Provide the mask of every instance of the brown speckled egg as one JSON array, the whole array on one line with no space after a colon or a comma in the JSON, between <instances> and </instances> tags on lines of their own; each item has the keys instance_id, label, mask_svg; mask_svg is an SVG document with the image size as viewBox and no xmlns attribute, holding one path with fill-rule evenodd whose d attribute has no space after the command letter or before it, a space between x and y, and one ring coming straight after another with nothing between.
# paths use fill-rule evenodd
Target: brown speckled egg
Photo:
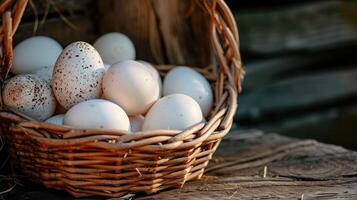
<instances>
[{"instance_id":1,"label":"brown speckled egg","mask_svg":"<svg viewBox=\"0 0 357 200\"><path fill-rule=\"evenodd\" d=\"M100 98L102 91L101 87L102 81L102 77L105 71L105 68L102 60L98 52L88 43L79 41L81 42L75 42L67 46L62 52L56 62L53 73L52 82L52 88L56 98L60 105L67 109L83 101L93 99Z\"/></svg>"},{"instance_id":2,"label":"brown speckled egg","mask_svg":"<svg viewBox=\"0 0 357 200\"><path fill-rule=\"evenodd\" d=\"M30 117L37 120L44 120L53 115L55 111L56 107L56 101L50 86L47 82L36 75L30 74L23 75L18 75L10 79L5 85L2 93L3 97L4 103L7 107L13 109Z\"/></svg>"}]
</instances>

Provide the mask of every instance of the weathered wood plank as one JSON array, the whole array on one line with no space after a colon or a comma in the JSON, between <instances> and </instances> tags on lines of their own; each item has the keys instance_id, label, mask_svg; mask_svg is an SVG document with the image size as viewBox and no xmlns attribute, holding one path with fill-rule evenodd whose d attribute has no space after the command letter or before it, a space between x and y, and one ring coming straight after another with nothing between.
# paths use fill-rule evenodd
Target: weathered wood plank
<instances>
[{"instance_id":1,"label":"weathered wood plank","mask_svg":"<svg viewBox=\"0 0 357 200\"><path fill-rule=\"evenodd\" d=\"M237 12L236 17L240 28L241 44L242 49L253 53L264 54L270 54L285 53L295 51L330 49L339 46L345 46L357 43L357 1L341 1L335 0L333 1L322 1L277 8L269 10L265 9L263 13L262 10Z\"/></svg>"},{"instance_id":2,"label":"weathered wood plank","mask_svg":"<svg viewBox=\"0 0 357 200\"><path fill-rule=\"evenodd\" d=\"M303 53L283 55L246 61L245 66L246 71L243 88L245 93L254 91L254 90L284 79L290 78L297 75L310 74L314 73L317 74L329 70L339 70L350 67L357 62L357 58L355 58L355 53L357 49L357 46L352 47L343 47L328 51L321 51L314 53Z\"/></svg>"},{"instance_id":3,"label":"weathered wood plank","mask_svg":"<svg viewBox=\"0 0 357 200\"><path fill-rule=\"evenodd\" d=\"M240 105L244 105L239 108L238 113L239 118L252 118L250 119L260 118L267 115L277 113L285 113L298 110L305 110L314 106L328 105L328 103L353 97L356 97L357 93L357 70L355 69L324 72L317 74L313 74L294 77L273 83L260 88L251 93L246 94L241 96L239 100Z\"/></svg>"},{"instance_id":4,"label":"weathered wood plank","mask_svg":"<svg viewBox=\"0 0 357 200\"><path fill-rule=\"evenodd\" d=\"M242 134L233 132L223 141L215 156L211 162L204 177L200 180L188 183L181 189L168 190L157 194L149 195L140 194L133 197L135 199L252 199L299 199L303 195L305 199L314 199L318 198L331 199L344 199L357 197L357 152L350 151L338 146L323 144L317 142L313 140L301 140L279 136L274 134L263 134L260 132L253 132ZM36 188L25 192L19 192L11 199L36 199L68 200L72 199L63 193ZM266 176L264 176L264 169L266 166Z\"/></svg>"}]
</instances>

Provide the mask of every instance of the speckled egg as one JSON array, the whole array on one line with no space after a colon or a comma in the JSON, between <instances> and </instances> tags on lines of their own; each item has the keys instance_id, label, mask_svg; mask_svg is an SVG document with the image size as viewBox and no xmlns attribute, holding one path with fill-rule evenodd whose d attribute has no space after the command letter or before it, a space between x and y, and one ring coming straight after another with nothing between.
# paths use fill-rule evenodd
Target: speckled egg
<instances>
[{"instance_id":1,"label":"speckled egg","mask_svg":"<svg viewBox=\"0 0 357 200\"><path fill-rule=\"evenodd\" d=\"M79 41L81 42L75 42L67 46L62 52L56 62L53 73L52 82L52 88L58 101L65 109L69 109L74 105L86 100L95 99L100 97L102 93L101 85L102 81L102 77L105 71L105 68L102 60L98 52L88 43Z\"/></svg>"},{"instance_id":2,"label":"speckled egg","mask_svg":"<svg viewBox=\"0 0 357 200\"><path fill-rule=\"evenodd\" d=\"M2 95L3 95L4 104L8 107L26 115L36 120L44 120L48 118L54 114L56 107L56 101L49 84L37 76L32 74L28 74L24 75L18 75L8 80L3 89Z\"/></svg>"}]
</instances>

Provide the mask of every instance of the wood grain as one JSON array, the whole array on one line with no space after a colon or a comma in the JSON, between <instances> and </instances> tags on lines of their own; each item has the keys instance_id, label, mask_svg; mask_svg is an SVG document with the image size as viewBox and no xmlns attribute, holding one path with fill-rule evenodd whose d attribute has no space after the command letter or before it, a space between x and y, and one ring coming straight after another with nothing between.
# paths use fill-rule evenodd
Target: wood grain
<instances>
[{"instance_id":1,"label":"wood grain","mask_svg":"<svg viewBox=\"0 0 357 200\"><path fill-rule=\"evenodd\" d=\"M288 79L283 80L261 87L253 92L241 96L240 100L240 104L245 106L240 107L238 114L240 118L259 118L270 114L286 112L285 113L308 108L319 106L333 102L357 96L357 69L352 69L350 70L342 70L331 72L322 72L318 74L310 74L292 77Z\"/></svg>"},{"instance_id":2,"label":"wood grain","mask_svg":"<svg viewBox=\"0 0 357 200\"><path fill-rule=\"evenodd\" d=\"M241 31L242 50L257 54L276 54L281 53L314 51L324 49L332 49L339 46L346 46L357 43L357 3L354 1L343 1L334 0L330 1L307 2L303 4L285 6L263 10L251 10L244 12L237 12L236 15L237 22Z\"/></svg>"}]
</instances>

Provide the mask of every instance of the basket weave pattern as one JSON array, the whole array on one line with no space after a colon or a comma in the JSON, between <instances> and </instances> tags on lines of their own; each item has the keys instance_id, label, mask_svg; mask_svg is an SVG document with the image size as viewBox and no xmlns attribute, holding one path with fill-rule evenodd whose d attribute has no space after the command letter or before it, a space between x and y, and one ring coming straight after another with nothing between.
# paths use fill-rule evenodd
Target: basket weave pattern
<instances>
[{"instance_id":1,"label":"basket weave pattern","mask_svg":"<svg viewBox=\"0 0 357 200\"><path fill-rule=\"evenodd\" d=\"M210 80L214 89L215 103L207 122L196 125L184 131L162 130L140 132L129 134L124 131L100 130L77 130L64 126L53 125L34 121L21 114L1 106L0 123L2 131L7 137L12 158L22 172L33 180L41 183L47 187L66 191L75 197L96 196L119 197L129 192L141 192L152 193L164 189L174 187L182 187L185 182L202 176L204 170L223 137L229 132L237 106L237 93L241 88L240 84L244 73L238 48L239 44L237 27L230 11L223 0L198 0L197 2L209 16L210 24L208 32L219 68L217 73L211 67L195 69ZM0 31L0 41L2 45L1 81L5 80L12 64L13 56L12 38L15 33L27 4L27 0L5 0L0 6L0 12L3 16ZM157 66L161 73L165 73L174 66Z\"/></svg>"}]
</instances>

